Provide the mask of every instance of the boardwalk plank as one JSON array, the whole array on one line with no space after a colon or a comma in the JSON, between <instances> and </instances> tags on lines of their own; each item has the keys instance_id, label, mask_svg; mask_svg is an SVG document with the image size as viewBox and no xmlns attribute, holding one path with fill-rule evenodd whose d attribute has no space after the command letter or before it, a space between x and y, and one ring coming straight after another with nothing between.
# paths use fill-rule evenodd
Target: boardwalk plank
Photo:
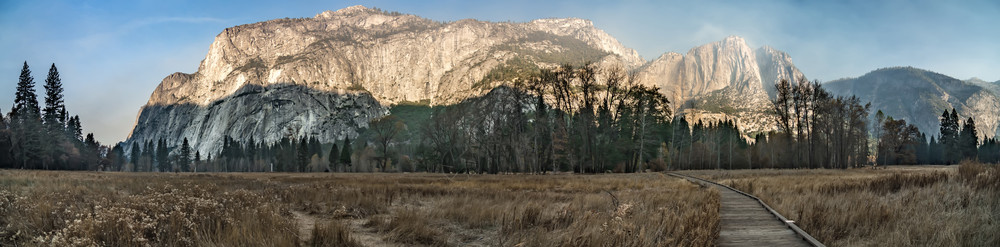
<instances>
[{"instance_id":1,"label":"boardwalk plank","mask_svg":"<svg viewBox=\"0 0 1000 247\"><path fill-rule=\"evenodd\" d=\"M717 242L718 246L812 246L772 214L754 199L721 186L714 184L693 180L706 186L711 186L719 190L721 203L720 212L720 233Z\"/></svg>"}]
</instances>

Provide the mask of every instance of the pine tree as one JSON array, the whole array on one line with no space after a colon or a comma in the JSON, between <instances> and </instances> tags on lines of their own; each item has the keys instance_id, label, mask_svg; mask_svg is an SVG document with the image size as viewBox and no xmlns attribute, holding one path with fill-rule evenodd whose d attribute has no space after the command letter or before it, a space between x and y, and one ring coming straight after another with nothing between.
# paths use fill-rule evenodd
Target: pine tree
<instances>
[{"instance_id":1,"label":"pine tree","mask_svg":"<svg viewBox=\"0 0 1000 247\"><path fill-rule=\"evenodd\" d=\"M53 160L57 157L61 157L64 152L59 144L63 142L65 127L65 116L61 115L66 113L63 97L63 89L57 68L52 64L45 82L44 87L46 91L45 100L45 107L43 110L44 141L53 145L43 145L44 149L44 153L47 158L46 161L51 160L61 164L60 160Z\"/></svg>"},{"instance_id":2,"label":"pine tree","mask_svg":"<svg viewBox=\"0 0 1000 247\"><path fill-rule=\"evenodd\" d=\"M690 168L691 157L690 152L682 151L686 149L690 151L692 144L692 137L689 124L685 117L681 116L672 126L672 143L678 153L675 155L676 159L676 164L674 168Z\"/></svg>"},{"instance_id":3,"label":"pine tree","mask_svg":"<svg viewBox=\"0 0 1000 247\"><path fill-rule=\"evenodd\" d=\"M180 157L178 161L179 162L180 168L182 171L186 172L190 171L191 155L191 148L188 139L185 137L183 141L180 153Z\"/></svg>"},{"instance_id":4,"label":"pine tree","mask_svg":"<svg viewBox=\"0 0 1000 247\"><path fill-rule=\"evenodd\" d=\"M67 136L73 140L75 140L78 142L83 141L82 130L82 126L78 115L73 117L70 117L67 123Z\"/></svg>"},{"instance_id":5,"label":"pine tree","mask_svg":"<svg viewBox=\"0 0 1000 247\"><path fill-rule=\"evenodd\" d=\"M352 164L351 157L352 153L350 137L348 136L349 137L345 137L344 142L342 149L340 156L339 154L341 164L345 164L347 166L351 166Z\"/></svg>"},{"instance_id":6,"label":"pine tree","mask_svg":"<svg viewBox=\"0 0 1000 247\"><path fill-rule=\"evenodd\" d=\"M313 137L309 138L309 144L308 142L309 148L310 156L315 155L322 156L322 149L321 144L317 138L316 137Z\"/></svg>"},{"instance_id":7,"label":"pine tree","mask_svg":"<svg viewBox=\"0 0 1000 247\"><path fill-rule=\"evenodd\" d=\"M153 154L152 153L154 150L151 140L147 140L142 146L140 157L136 165L138 170L146 171L148 172L153 170L152 162L153 158Z\"/></svg>"},{"instance_id":8,"label":"pine tree","mask_svg":"<svg viewBox=\"0 0 1000 247\"><path fill-rule=\"evenodd\" d=\"M130 160L132 164L135 171L139 171L139 166L138 166L141 153L141 151L139 146L138 141L133 141L133 143L130 150Z\"/></svg>"},{"instance_id":9,"label":"pine tree","mask_svg":"<svg viewBox=\"0 0 1000 247\"><path fill-rule=\"evenodd\" d=\"M334 143L329 153L328 158L330 168L335 170L339 167L338 162L340 161L339 154L340 151L337 144L335 143Z\"/></svg>"},{"instance_id":10,"label":"pine tree","mask_svg":"<svg viewBox=\"0 0 1000 247\"><path fill-rule=\"evenodd\" d=\"M950 113L946 110L942 113L940 128L941 135L939 141L942 153L941 156L945 164L952 164L957 162L961 155L958 147L959 131L959 127L957 113L954 108Z\"/></svg>"},{"instance_id":11,"label":"pine tree","mask_svg":"<svg viewBox=\"0 0 1000 247\"><path fill-rule=\"evenodd\" d=\"M13 131L15 155L20 164L21 168L46 168L38 166L42 158L42 144L40 139L42 132L42 125L39 107L33 77L30 75L31 71L25 61L19 79L15 96L14 106L11 111L11 123Z\"/></svg>"},{"instance_id":12,"label":"pine tree","mask_svg":"<svg viewBox=\"0 0 1000 247\"><path fill-rule=\"evenodd\" d=\"M124 152L124 148L121 145L117 144L111 149L111 151L108 155L110 161L112 166L111 169L114 171L123 171L124 164L126 163Z\"/></svg>"},{"instance_id":13,"label":"pine tree","mask_svg":"<svg viewBox=\"0 0 1000 247\"><path fill-rule=\"evenodd\" d=\"M171 167L169 163L169 152L166 146L167 146L166 141L162 138L158 140L155 155L156 160L157 164L157 168L161 171L169 171Z\"/></svg>"},{"instance_id":14,"label":"pine tree","mask_svg":"<svg viewBox=\"0 0 1000 247\"><path fill-rule=\"evenodd\" d=\"M52 64L45 82L44 87L46 91L44 114L43 120L47 130L51 133L55 133L60 131L65 127L64 118L65 108L63 96L63 90L59 73L55 65Z\"/></svg>"},{"instance_id":15,"label":"pine tree","mask_svg":"<svg viewBox=\"0 0 1000 247\"><path fill-rule=\"evenodd\" d=\"M938 164L941 162L940 159L940 155L941 153L939 149L939 145L937 141L933 135L931 135L929 143L926 152L927 152L928 160L927 164Z\"/></svg>"},{"instance_id":16,"label":"pine tree","mask_svg":"<svg viewBox=\"0 0 1000 247\"><path fill-rule=\"evenodd\" d=\"M302 138L299 143L297 150L297 164L300 172L305 172L308 164L309 164L310 155L308 143L306 138Z\"/></svg>"},{"instance_id":17,"label":"pine tree","mask_svg":"<svg viewBox=\"0 0 1000 247\"><path fill-rule=\"evenodd\" d=\"M201 163L201 158L200 151L196 151L194 157L193 165L194 169L194 172L197 172L198 165Z\"/></svg>"},{"instance_id":18,"label":"pine tree","mask_svg":"<svg viewBox=\"0 0 1000 247\"><path fill-rule=\"evenodd\" d=\"M83 156L86 162L85 166L81 168L91 170L96 170L100 164L100 143L98 143L94 137L93 133L87 133L84 143L84 149Z\"/></svg>"},{"instance_id":19,"label":"pine tree","mask_svg":"<svg viewBox=\"0 0 1000 247\"><path fill-rule=\"evenodd\" d=\"M976 128L975 123L972 117L969 117L966 121L962 128L961 134L960 134L958 147L961 153L961 159L974 159L977 157L978 137Z\"/></svg>"}]
</instances>

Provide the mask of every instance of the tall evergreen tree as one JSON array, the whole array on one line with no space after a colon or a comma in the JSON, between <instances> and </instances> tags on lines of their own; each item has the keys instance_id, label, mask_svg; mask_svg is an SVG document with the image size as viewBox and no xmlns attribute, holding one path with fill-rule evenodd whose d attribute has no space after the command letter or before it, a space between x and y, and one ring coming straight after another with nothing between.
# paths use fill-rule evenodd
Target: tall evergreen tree
<instances>
[{"instance_id":1,"label":"tall evergreen tree","mask_svg":"<svg viewBox=\"0 0 1000 247\"><path fill-rule=\"evenodd\" d=\"M63 89L59 73L55 65L53 63L47 75L44 87L46 90L44 114L43 119L48 132L55 133L65 128L64 118L65 108L63 96Z\"/></svg>"},{"instance_id":2,"label":"tall evergreen tree","mask_svg":"<svg viewBox=\"0 0 1000 247\"><path fill-rule=\"evenodd\" d=\"M190 171L191 157L191 148L188 139L184 137L180 153L180 156L178 160L178 164L181 170L186 172Z\"/></svg>"},{"instance_id":3,"label":"tall evergreen tree","mask_svg":"<svg viewBox=\"0 0 1000 247\"><path fill-rule=\"evenodd\" d=\"M83 167L79 169L96 170L99 168L100 162L100 143L95 140L93 133L88 133L83 143L83 147L81 154L83 157L85 162Z\"/></svg>"},{"instance_id":4,"label":"tall evergreen tree","mask_svg":"<svg viewBox=\"0 0 1000 247\"><path fill-rule=\"evenodd\" d=\"M196 149L195 153L192 168L193 166L193 172L197 172L199 171L198 169L202 164L201 160L202 162L200 151L197 151Z\"/></svg>"},{"instance_id":5,"label":"tall evergreen tree","mask_svg":"<svg viewBox=\"0 0 1000 247\"><path fill-rule=\"evenodd\" d=\"M684 116L681 116L672 126L672 144L675 148L676 152L674 169L680 169L689 168L691 156L689 151L681 151L684 150L690 150L693 142L690 128L688 122Z\"/></svg>"},{"instance_id":6,"label":"tall evergreen tree","mask_svg":"<svg viewBox=\"0 0 1000 247\"><path fill-rule=\"evenodd\" d=\"M929 143L927 152L928 154L928 164L940 164L942 163L941 156L942 153L940 149L940 145L933 135L930 137L930 141Z\"/></svg>"},{"instance_id":7,"label":"tall evergreen tree","mask_svg":"<svg viewBox=\"0 0 1000 247\"><path fill-rule=\"evenodd\" d=\"M78 115L68 119L67 124L67 136L73 140L75 140L78 142L83 141L82 130L82 126Z\"/></svg>"},{"instance_id":8,"label":"tall evergreen tree","mask_svg":"<svg viewBox=\"0 0 1000 247\"><path fill-rule=\"evenodd\" d=\"M169 171L171 167L169 163L169 152L167 148L167 145L165 140L161 138L158 140L155 155L156 160L159 171Z\"/></svg>"},{"instance_id":9,"label":"tall evergreen tree","mask_svg":"<svg viewBox=\"0 0 1000 247\"><path fill-rule=\"evenodd\" d=\"M42 168L39 163L42 159L42 144L40 139L42 132L42 125L39 107L33 78L30 74L31 72L26 62L24 62L15 94L14 106L11 111L11 123L13 131L15 155L20 164L20 168Z\"/></svg>"},{"instance_id":10,"label":"tall evergreen tree","mask_svg":"<svg viewBox=\"0 0 1000 247\"><path fill-rule=\"evenodd\" d=\"M138 141L133 141L133 143L130 150L130 160L133 166L134 171L139 171L139 166L138 166L141 153L140 147L139 146Z\"/></svg>"},{"instance_id":11,"label":"tall evergreen tree","mask_svg":"<svg viewBox=\"0 0 1000 247\"><path fill-rule=\"evenodd\" d=\"M111 151L108 155L111 161L112 167L111 167L113 171L123 171L124 164L127 162L125 158L124 152L124 148L120 145L116 144L111 150Z\"/></svg>"},{"instance_id":12,"label":"tall evergreen tree","mask_svg":"<svg viewBox=\"0 0 1000 247\"><path fill-rule=\"evenodd\" d=\"M61 157L64 152L59 144L63 142L65 127L65 116L62 115L66 113L63 97L63 89L57 68L52 64L47 76L44 87L46 91L45 100L45 107L43 110L43 118L44 132L43 137L45 142L51 145L43 145L46 158L44 161L52 161L56 163L63 163L55 157Z\"/></svg>"},{"instance_id":13,"label":"tall evergreen tree","mask_svg":"<svg viewBox=\"0 0 1000 247\"><path fill-rule=\"evenodd\" d=\"M350 166L352 165L351 156L352 153L350 137L348 136L349 137L345 137L344 142L340 156L341 161L339 162L341 163Z\"/></svg>"},{"instance_id":14,"label":"tall evergreen tree","mask_svg":"<svg viewBox=\"0 0 1000 247\"><path fill-rule=\"evenodd\" d=\"M969 117L965 122L962 128L961 134L960 134L958 147L961 153L961 159L977 159L978 137L976 127L973 118Z\"/></svg>"},{"instance_id":15,"label":"tall evergreen tree","mask_svg":"<svg viewBox=\"0 0 1000 247\"><path fill-rule=\"evenodd\" d=\"M300 141L296 149L297 153L297 159L298 171L305 172L310 159L310 153L308 144L307 140L304 136Z\"/></svg>"},{"instance_id":16,"label":"tall evergreen tree","mask_svg":"<svg viewBox=\"0 0 1000 247\"><path fill-rule=\"evenodd\" d=\"M339 155L340 151L337 144L335 143L334 143L330 151L329 150L328 158L330 169L338 170L340 159Z\"/></svg>"},{"instance_id":17,"label":"tall evergreen tree","mask_svg":"<svg viewBox=\"0 0 1000 247\"><path fill-rule=\"evenodd\" d=\"M942 113L940 128L941 135L938 141L942 148L941 149L942 153L941 156L946 165L956 163L961 155L958 147L960 127L958 121L957 113L954 108L950 113L946 110Z\"/></svg>"},{"instance_id":18,"label":"tall evergreen tree","mask_svg":"<svg viewBox=\"0 0 1000 247\"><path fill-rule=\"evenodd\" d=\"M310 156L315 155L322 156L322 149L321 144L317 138L315 137L311 137L308 142L309 148Z\"/></svg>"}]
</instances>

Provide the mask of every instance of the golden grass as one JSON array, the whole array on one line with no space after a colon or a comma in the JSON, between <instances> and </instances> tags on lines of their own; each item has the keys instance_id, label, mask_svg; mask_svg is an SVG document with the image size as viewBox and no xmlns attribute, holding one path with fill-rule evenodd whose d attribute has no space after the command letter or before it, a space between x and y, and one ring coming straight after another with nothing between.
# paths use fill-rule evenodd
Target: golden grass
<instances>
[{"instance_id":1,"label":"golden grass","mask_svg":"<svg viewBox=\"0 0 1000 247\"><path fill-rule=\"evenodd\" d=\"M354 238L350 236L350 229L338 222L332 221L327 221L316 225L313 231L313 238L311 244L313 246L331 246L348 247L363 246L357 242Z\"/></svg>"},{"instance_id":2,"label":"golden grass","mask_svg":"<svg viewBox=\"0 0 1000 247\"><path fill-rule=\"evenodd\" d=\"M660 174L568 175L455 175L433 174L224 174L108 173L0 170L0 245L75 246L93 245L112 246L367 246L375 245L420 246L712 246L718 234L719 197L716 191ZM315 220L315 228L300 237L302 223L295 220L304 214Z\"/></svg>"},{"instance_id":3,"label":"golden grass","mask_svg":"<svg viewBox=\"0 0 1000 247\"><path fill-rule=\"evenodd\" d=\"M757 196L823 243L832 246L1000 246L1000 200L999 179L997 166L972 163L964 163L957 167L894 167L889 169L809 170L696 171L685 173L717 181Z\"/></svg>"}]
</instances>

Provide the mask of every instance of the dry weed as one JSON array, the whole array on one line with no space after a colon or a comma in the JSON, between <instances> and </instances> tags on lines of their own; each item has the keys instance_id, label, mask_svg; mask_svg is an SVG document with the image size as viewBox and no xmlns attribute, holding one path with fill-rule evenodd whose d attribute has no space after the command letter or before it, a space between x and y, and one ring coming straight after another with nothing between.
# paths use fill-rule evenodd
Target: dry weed
<instances>
[{"instance_id":1,"label":"dry weed","mask_svg":"<svg viewBox=\"0 0 1000 247\"><path fill-rule=\"evenodd\" d=\"M313 238L311 244L313 246L328 246L351 247L363 246L352 238L350 233L350 229L339 223L334 221L319 222L314 229L313 234Z\"/></svg>"},{"instance_id":2,"label":"dry weed","mask_svg":"<svg viewBox=\"0 0 1000 247\"><path fill-rule=\"evenodd\" d=\"M957 168L953 167L894 167L889 169L803 170L703 171L687 173L716 180L759 197L822 242L834 246L1000 246L1000 210L1000 194L996 188L996 166L973 163L964 163Z\"/></svg>"},{"instance_id":3,"label":"dry weed","mask_svg":"<svg viewBox=\"0 0 1000 247\"><path fill-rule=\"evenodd\" d=\"M0 245L123 246L299 246L299 228L292 211L304 213L318 222L312 230L313 238L305 243L320 246L393 245L463 246L711 246L718 236L719 214L719 197L716 191L660 174L558 175L457 175L435 174L286 174L276 173L212 174L102 173L3 170L0 179Z\"/></svg>"}]
</instances>

